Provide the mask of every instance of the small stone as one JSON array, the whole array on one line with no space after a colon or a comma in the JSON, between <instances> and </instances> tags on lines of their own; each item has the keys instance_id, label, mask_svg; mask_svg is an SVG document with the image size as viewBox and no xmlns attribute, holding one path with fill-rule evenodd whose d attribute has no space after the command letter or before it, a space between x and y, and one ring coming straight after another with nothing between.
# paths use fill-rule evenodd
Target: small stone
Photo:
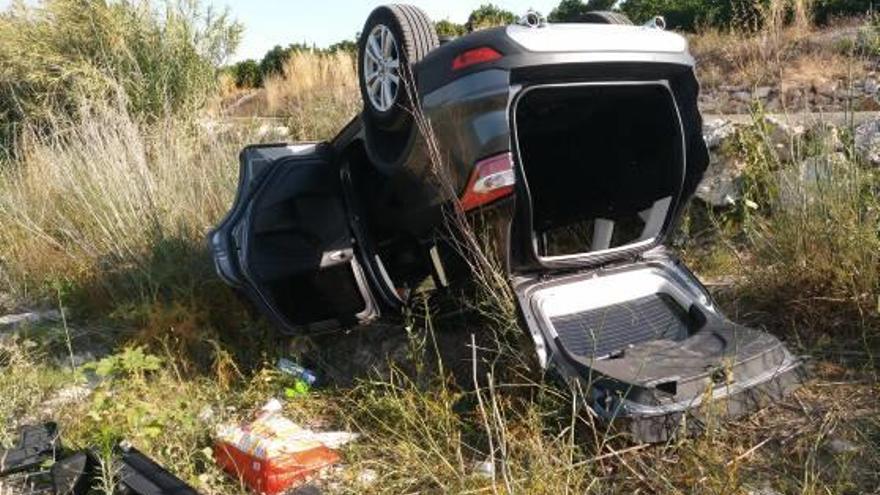
<instances>
[{"instance_id":1,"label":"small stone","mask_svg":"<svg viewBox=\"0 0 880 495\"><path fill-rule=\"evenodd\" d=\"M702 180L698 186L695 194L698 199L713 207L731 207L742 197L742 170L733 162L715 157L714 156Z\"/></svg>"},{"instance_id":2,"label":"small stone","mask_svg":"<svg viewBox=\"0 0 880 495\"><path fill-rule=\"evenodd\" d=\"M752 101L752 93L745 91L738 91L731 94L732 98L737 101L744 103L748 103Z\"/></svg>"},{"instance_id":3,"label":"small stone","mask_svg":"<svg viewBox=\"0 0 880 495\"><path fill-rule=\"evenodd\" d=\"M819 80L821 81L815 81L813 85L813 89L816 94L821 95L827 97L833 97L837 91L839 86L836 81Z\"/></svg>"},{"instance_id":4,"label":"small stone","mask_svg":"<svg viewBox=\"0 0 880 495\"><path fill-rule=\"evenodd\" d=\"M880 118L876 118L865 122L856 127L854 133L855 149L862 159L874 165L880 165Z\"/></svg>"},{"instance_id":5,"label":"small stone","mask_svg":"<svg viewBox=\"0 0 880 495\"><path fill-rule=\"evenodd\" d=\"M791 125L776 117L772 116L765 116L764 121L768 128L770 141L776 149L778 154L778 158L783 162L789 162L793 160L792 152L792 148L796 140L800 139L807 130L801 125Z\"/></svg>"},{"instance_id":6,"label":"small stone","mask_svg":"<svg viewBox=\"0 0 880 495\"><path fill-rule=\"evenodd\" d=\"M54 414L61 408L70 404L80 402L90 396L94 387L87 385L72 385L59 390L50 398L42 404L44 413L48 415Z\"/></svg>"},{"instance_id":7,"label":"small stone","mask_svg":"<svg viewBox=\"0 0 880 495\"><path fill-rule=\"evenodd\" d=\"M757 99L765 99L769 97L773 89L772 87L766 86L756 88L753 92L753 97Z\"/></svg>"},{"instance_id":8,"label":"small stone","mask_svg":"<svg viewBox=\"0 0 880 495\"><path fill-rule=\"evenodd\" d=\"M205 405L200 411L197 416L200 421L204 423L210 424L214 422L215 414L213 408L209 405Z\"/></svg>"},{"instance_id":9,"label":"small stone","mask_svg":"<svg viewBox=\"0 0 880 495\"><path fill-rule=\"evenodd\" d=\"M494 477L495 471L495 465L490 461L484 461L480 462L474 462L473 469L474 473L482 477L489 478Z\"/></svg>"},{"instance_id":10,"label":"small stone","mask_svg":"<svg viewBox=\"0 0 880 495\"><path fill-rule=\"evenodd\" d=\"M721 147L726 140L735 134L736 128L732 122L722 119L715 119L704 123L703 131L704 139L708 148L711 150Z\"/></svg>"},{"instance_id":11,"label":"small stone","mask_svg":"<svg viewBox=\"0 0 880 495\"><path fill-rule=\"evenodd\" d=\"M875 112L880 111L880 101L874 96L868 96L863 98L862 98L858 105L858 111L864 111Z\"/></svg>"},{"instance_id":12,"label":"small stone","mask_svg":"<svg viewBox=\"0 0 880 495\"><path fill-rule=\"evenodd\" d=\"M376 471L371 469L364 469L359 472L357 476L357 480L360 485L365 487L375 484L378 479L378 475Z\"/></svg>"},{"instance_id":13,"label":"small stone","mask_svg":"<svg viewBox=\"0 0 880 495\"><path fill-rule=\"evenodd\" d=\"M875 95L880 87L880 83L875 79L871 78L867 78L864 82L864 92L869 95Z\"/></svg>"},{"instance_id":14,"label":"small stone","mask_svg":"<svg viewBox=\"0 0 880 495\"><path fill-rule=\"evenodd\" d=\"M846 440L839 438L832 438L825 443L825 448L832 454L837 455L858 453L861 450L859 446Z\"/></svg>"},{"instance_id":15,"label":"small stone","mask_svg":"<svg viewBox=\"0 0 880 495\"><path fill-rule=\"evenodd\" d=\"M769 486L765 486L758 489L751 489L746 492L749 495L783 495L779 491Z\"/></svg>"},{"instance_id":16,"label":"small stone","mask_svg":"<svg viewBox=\"0 0 880 495\"><path fill-rule=\"evenodd\" d=\"M779 186L779 199L781 204L784 208L797 209L804 203L811 203L815 201L817 192L821 189L821 184L834 180L835 171L847 164L847 156L842 151L825 155L816 156L805 159L795 166L791 166L777 172L777 178Z\"/></svg>"}]
</instances>

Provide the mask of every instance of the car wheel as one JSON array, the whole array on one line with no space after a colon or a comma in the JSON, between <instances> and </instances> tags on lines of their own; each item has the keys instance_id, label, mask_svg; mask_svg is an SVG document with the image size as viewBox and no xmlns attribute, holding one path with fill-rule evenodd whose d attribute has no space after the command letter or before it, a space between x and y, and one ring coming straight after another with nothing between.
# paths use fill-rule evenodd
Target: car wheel
<instances>
[{"instance_id":1,"label":"car wheel","mask_svg":"<svg viewBox=\"0 0 880 495\"><path fill-rule=\"evenodd\" d=\"M359 43L359 81L366 114L374 125L384 130L395 130L404 127L411 119L409 91L406 86L413 79L410 67L439 45L436 30L426 14L419 8L408 5L388 5L376 8L367 19Z\"/></svg>"},{"instance_id":2,"label":"car wheel","mask_svg":"<svg viewBox=\"0 0 880 495\"><path fill-rule=\"evenodd\" d=\"M581 22L587 23L604 24L633 25L632 21L625 15L619 12L607 11L592 11L584 14L581 18Z\"/></svg>"}]
</instances>

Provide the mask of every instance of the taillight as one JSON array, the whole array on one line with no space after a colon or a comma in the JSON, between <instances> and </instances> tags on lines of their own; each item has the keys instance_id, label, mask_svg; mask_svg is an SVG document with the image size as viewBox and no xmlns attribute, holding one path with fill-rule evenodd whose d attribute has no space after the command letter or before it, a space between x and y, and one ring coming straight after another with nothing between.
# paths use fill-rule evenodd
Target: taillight
<instances>
[{"instance_id":1,"label":"taillight","mask_svg":"<svg viewBox=\"0 0 880 495\"><path fill-rule=\"evenodd\" d=\"M452 70L456 71L478 64L495 61L502 58L504 56L499 52L491 47L483 46L485 47L474 48L461 53L453 59L452 66Z\"/></svg>"},{"instance_id":2,"label":"taillight","mask_svg":"<svg viewBox=\"0 0 880 495\"><path fill-rule=\"evenodd\" d=\"M464 211L469 211L486 205L513 193L515 182L515 174L511 154L507 152L488 158L477 163L472 173L466 189L461 199L461 206Z\"/></svg>"}]
</instances>

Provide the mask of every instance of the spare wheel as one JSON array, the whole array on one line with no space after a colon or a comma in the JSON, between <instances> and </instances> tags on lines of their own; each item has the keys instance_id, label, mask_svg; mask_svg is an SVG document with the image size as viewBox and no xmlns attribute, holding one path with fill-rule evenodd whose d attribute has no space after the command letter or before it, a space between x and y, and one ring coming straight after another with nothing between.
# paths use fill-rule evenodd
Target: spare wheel
<instances>
[{"instance_id":1,"label":"spare wheel","mask_svg":"<svg viewBox=\"0 0 880 495\"><path fill-rule=\"evenodd\" d=\"M435 28L426 14L419 8L408 5L385 5L373 10L366 22L359 41L359 81L368 124L374 125L383 130L397 130L412 124L412 108L410 95L416 89L405 85L414 80L411 66L440 44Z\"/></svg>"}]
</instances>

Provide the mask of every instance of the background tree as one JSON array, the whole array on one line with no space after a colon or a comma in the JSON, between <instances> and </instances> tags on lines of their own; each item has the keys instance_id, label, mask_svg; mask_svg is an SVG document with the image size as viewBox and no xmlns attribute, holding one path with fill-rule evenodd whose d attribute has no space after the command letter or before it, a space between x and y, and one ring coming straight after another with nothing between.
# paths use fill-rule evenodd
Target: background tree
<instances>
[{"instance_id":1,"label":"background tree","mask_svg":"<svg viewBox=\"0 0 880 495\"><path fill-rule=\"evenodd\" d=\"M357 43L353 40L343 40L330 45L325 51L328 53L334 53L339 51L343 51L353 53L357 52Z\"/></svg>"},{"instance_id":2,"label":"background tree","mask_svg":"<svg viewBox=\"0 0 880 495\"><path fill-rule=\"evenodd\" d=\"M442 20L434 24L439 36L455 37L463 35L467 33L467 28L465 25L452 22L448 20Z\"/></svg>"},{"instance_id":3,"label":"background tree","mask_svg":"<svg viewBox=\"0 0 880 495\"><path fill-rule=\"evenodd\" d=\"M280 45L276 45L265 54L259 65L260 71L263 75L267 75L279 73L283 72L283 64L289 55L288 51Z\"/></svg>"},{"instance_id":4,"label":"background tree","mask_svg":"<svg viewBox=\"0 0 880 495\"><path fill-rule=\"evenodd\" d=\"M719 25L722 21L724 8L724 4L728 4L726 10L730 11L729 5L735 0L628 0L621 5L623 12L637 24L643 23L658 15L664 16L670 29L694 31L698 25Z\"/></svg>"},{"instance_id":5,"label":"background tree","mask_svg":"<svg viewBox=\"0 0 880 495\"><path fill-rule=\"evenodd\" d=\"M233 66L231 71L237 87L242 88L255 88L261 86L263 77L259 64L254 59L249 59L244 61L239 62Z\"/></svg>"},{"instance_id":6,"label":"background tree","mask_svg":"<svg viewBox=\"0 0 880 495\"><path fill-rule=\"evenodd\" d=\"M507 25L512 23L516 20L516 16L511 12L503 9L493 4L484 4L471 13L465 26L469 32L492 27Z\"/></svg>"},{"instance_id":7,"label":"background tree","mask_svg":"<svg viewBox=\"0 0 880 495\"><path fill-rule=\"evenodd\" d=\"M582 0L562 0L558 6L552 10L548 17L549 22L579 22L584 14L590 11L597 11L612 10L617 2L616 0L589 0L585 2Z\"/></svg>"}]
</instances>

